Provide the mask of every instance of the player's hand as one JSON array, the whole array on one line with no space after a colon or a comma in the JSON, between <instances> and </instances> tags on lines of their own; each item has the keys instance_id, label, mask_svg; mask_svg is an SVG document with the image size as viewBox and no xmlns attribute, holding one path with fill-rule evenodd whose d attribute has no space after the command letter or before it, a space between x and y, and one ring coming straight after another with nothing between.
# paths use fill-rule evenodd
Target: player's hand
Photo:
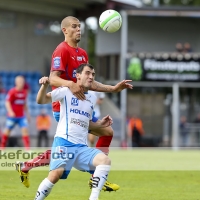
<instances>
[{"instance_id":1,"label":"player's hand","mask_svg":"<svg viewBox=\"0 0 200 200\"><path fill-rule=\"evenodd\" d=\"M113 123L113 122L112 118L108 115L104 117L100 120L100 125L104 127L107 127L112 125Z\"/></svg>"},{"instance_id":2,"label":"player's hand","mask_svg":"<svg viewBox=\"0 0 200 200\"><path fill-rule=\"evenodd\" d=\"M50 81L49 83L49 78L44 76L45 77L40 78L39 80L39 84L48 85L49 85Z\"/></svg>"},{"instance_id":3,"label":"player's hand","mask_svg":"<svg viewBox=\"0 0 200 200\"><path fill-rule=\"evenodd\" d=\"M8 115L9 117L13 117L14 118L16 116L14 112L9 112Z\"/></svg>"},{"instance_id":4,"label":"player's hand","mask_svg":"<svg viewBox=\"0 0 200 200\"><path fill-rule=\"evenodd\" d=\"M69 87L69 88L74 95L80 100L85 100L86 98L85 97L83 88L76 83L72 82L71 83Z\"/></svg>"},{"instance_id":5,"label":"player's hand","mask_svg":"<svg viewBox=\"0 0 200 200\"><path fill-rule=\"evenodd\" d=\"M134 86L128 83L133 81L131 80L124 80L120 82L114 86L113 92L119 92L123 90L124 89L132 89L133 87Z\"/></svg>"}]
</instances>

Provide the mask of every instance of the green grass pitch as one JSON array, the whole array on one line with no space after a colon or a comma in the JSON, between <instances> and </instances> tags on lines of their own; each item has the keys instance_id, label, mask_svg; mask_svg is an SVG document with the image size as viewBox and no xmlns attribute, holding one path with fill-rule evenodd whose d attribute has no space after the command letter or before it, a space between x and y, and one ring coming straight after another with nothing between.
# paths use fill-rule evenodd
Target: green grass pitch
<instances>
[{"instance_id":1,"label":"green grass pitch","mask_svg":"<svg viewBox=\"0 0 200 200\"><path fill-rule=\"evenodd\" d=\"M120 185L120 190L116 192L101 192L100 196L100 200L163 200L200 200L200 154L199 150L187 150L175 151L164 149L146 149L120 150L112 149L109 156L112 160L112 169L109 175L109 181L114 182ZM30 188L25 188L20 182L18 174L13 167L3 167L1 163L11 163L16 161L12 159L11 160L0 158L0 182L1 200L33 200L38 187L40 183L48 174L48 167L46 167L35 169L30 172L30 180L31 184ZM67 180L60 180L54 187L50 195L45 199L52 200L87 200L90 194L90 190L87 183L90 176L89 174L73 170L70 174Z\"/></svg>"}]
</instances>

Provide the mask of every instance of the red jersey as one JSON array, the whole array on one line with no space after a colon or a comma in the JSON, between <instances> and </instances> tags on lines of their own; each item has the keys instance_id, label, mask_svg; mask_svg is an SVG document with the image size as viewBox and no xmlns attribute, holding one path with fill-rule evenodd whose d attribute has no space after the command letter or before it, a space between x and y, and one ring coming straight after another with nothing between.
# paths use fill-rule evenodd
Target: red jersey
<instances>
[{"instance_id":1,"label":"red jersey","mask_svg":"<svg viewBox=\"0 0 200 200\"><path fill-rule=\"evenodd\" d=\"M25 81L24 88L24 89L28 91L30 88L28 83L26 82Z\"/></svg>"},{"instance_id":2,"label":"red jersey","mask_svg":"<svg viewBox=\"0 0 200 200\"><path fill-rule=\"evenodd\" d=\"M60 71L62 72L60 77L63 79L68 80L72 80L70 81L76 82L76 70L80 64L88 63L88 56L86 52L86 51L81 48L74 48L70 46L65 42L63 42L59 44L53 53L52 56L51 71ZM59 102L54 102L53 105L53 111L55 112L59 112L60 110L60 106ZM52 87L52 89L55 89L57 87Z\"/></svg>"},{"instance_id":3,"label":"red jersey","mask_svg":"<svg viewBox=\"0 0 200 200\"><path fill-rule=\"evenodd\" d=\"M24 89L20 91L16 90L16 88L13 88L9 90L7 95L6 97L6 101L9 101L13 110L13 112L14 112L16 116L14 117L23 117L24 115L24 107L26 103L27 93L28 92Z\"/></svg>"}]
</instances>

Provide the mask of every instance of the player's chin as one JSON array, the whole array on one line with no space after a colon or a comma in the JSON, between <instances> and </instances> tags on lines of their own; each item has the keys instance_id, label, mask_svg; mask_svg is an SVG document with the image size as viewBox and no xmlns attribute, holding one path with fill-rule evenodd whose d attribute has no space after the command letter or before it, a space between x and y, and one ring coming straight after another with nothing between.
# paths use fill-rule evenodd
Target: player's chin
<instances>
[{"instance_id":1,"label":"player's chin","mask_svg":"<svg viewBox=\"0 0 200 200\"><path fill-rule=\"evenodd\" d=\"M76 42L80 42L81 38L79 37L77 37L76 40Z\"/></svg>"},{"instance_id":2,"label":"player's chin","mask_svg":"<svg viewBox=\"0 0 200 200\"><path fill-rule=\"evenodd\" d=\"M91 89L92 85L92 81L91 83L88 83L86 87L88 88L86 89Z\"/></svg>"}]
</instances>

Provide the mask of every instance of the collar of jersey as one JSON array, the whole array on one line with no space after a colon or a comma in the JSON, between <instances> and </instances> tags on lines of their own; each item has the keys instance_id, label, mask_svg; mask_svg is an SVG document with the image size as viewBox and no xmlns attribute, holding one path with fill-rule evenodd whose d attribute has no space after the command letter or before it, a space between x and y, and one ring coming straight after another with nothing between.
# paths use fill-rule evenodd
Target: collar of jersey
<instances>
[{"instance_id":1,"label":"collar of jersey","mask_svg":"<svg viewBox=\"0 0 200 200\"><path fill-rule=\"evenodd\" d=\"M84 94L88 94L88 92L84 92Z\"/></svg>"}]
</instances>

